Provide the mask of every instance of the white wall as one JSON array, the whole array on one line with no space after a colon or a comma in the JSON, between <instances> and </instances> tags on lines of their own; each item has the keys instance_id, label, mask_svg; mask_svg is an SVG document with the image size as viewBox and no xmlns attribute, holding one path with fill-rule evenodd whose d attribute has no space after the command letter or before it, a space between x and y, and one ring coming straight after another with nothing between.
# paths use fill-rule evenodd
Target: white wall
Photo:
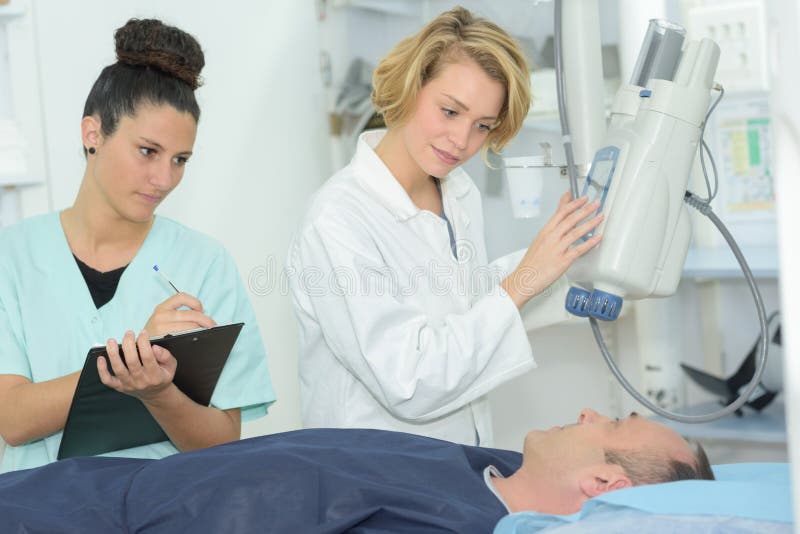
<instances>
[{"instance_id":1,"label":"white wall","mask_svg":"<svg viewBox=\"0 0 800 534\"><path fill-rule=\"evenodd\" d=\"M800 6L794 0L782 0L768 3L770 43L773 45L769 62L771 81L774 85L773 98L773 118L776 129L776 173L777 185L779 250L782 271L788 274L781 281L780 293L784 306L784 319L788 325L796 325L799 317L798 300L800 296L800 283L796 274L800 269L800 254L796 245L796 230L800 224L800 214L795 205L800 191L796 177L797 169L800 163L800 108L796 96L796 88L800 78L800 73L795 65L800 46L797 29L800 25ZM784 332L785 372L784 383L787 390L787 418L793 486L793 509L796 517L800 516L800 408L800 359L798 355L799 340L797 328L787 328Z\"/></svg>"},{"instance_id":2,"label":"white wall","mask_svg":"<svg viewBox=\"0 0 800 534\"><path fill-rule=\"evenodd\" d=\"M329 172L324 100L319 79L316 19L313 2L250 2L242 0L215 2L132 0L119 1L85 0L79 3L56 0L34 0L43 92L44 125L50 174L47 186L26 192L25 216L47 209L62 209L72 204L84 170L79 128L85 98L102 67L114 61L113 31L132 17L156 17L196 35L206 54L205 84L197 93L202 112L194 155L181 185L158 211L222 241L234 257L243 278L270 262L281 269L292 231L307 200ZM269 364L278 399L268 417L244 428L246 436L299 428L298 385L296 375L296 331L289 297L277 290L268 292L257 289L250 294L267 348Z\"/></svg>"}]
</instances>

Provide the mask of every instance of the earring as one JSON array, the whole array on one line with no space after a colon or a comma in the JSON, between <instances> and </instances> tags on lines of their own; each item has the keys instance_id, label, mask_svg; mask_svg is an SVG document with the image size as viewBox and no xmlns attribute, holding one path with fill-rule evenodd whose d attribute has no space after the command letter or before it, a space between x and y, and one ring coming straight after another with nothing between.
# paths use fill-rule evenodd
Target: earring
<instances>
[{"instance_id":1,"label":"earring","mask_svg":"<svg viewBox=\"0 0 800 534\"><path fill-rule=\"evenodd\" d=\"M97 152L96 151L95 147L89 147L88 149L88 153L92 155L93 155Z\"/></svg>"}]
</instances>

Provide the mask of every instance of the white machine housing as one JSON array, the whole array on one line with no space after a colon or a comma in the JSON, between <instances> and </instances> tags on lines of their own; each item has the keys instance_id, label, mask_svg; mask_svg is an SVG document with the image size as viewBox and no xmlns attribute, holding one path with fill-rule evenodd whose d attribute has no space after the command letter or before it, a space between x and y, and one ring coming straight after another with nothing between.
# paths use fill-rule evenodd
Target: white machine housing
<instances>
[{"instance_id":1,"label":"white machine housing","mask_svg":"<svg viewBox=\"0 0 800 534\"><path fill-rule=\"evenodd\" d=\"M720 54L719 46L708 38L686 44L673 80L651 79L645 88L627 84L619 90L613 106L610 125L602 147L596 153L582 194L602 200L596 213L605 213L605 219L598 229L603 237L600 245L574 262L568 273L569 282L590 292L597 290L624 299L639 299L673 294L677 288L688 249L691 232L690 218L684 200L692 164L698 148L701 128L710 103L710 93Z\"/></svg>"}]
</instances>

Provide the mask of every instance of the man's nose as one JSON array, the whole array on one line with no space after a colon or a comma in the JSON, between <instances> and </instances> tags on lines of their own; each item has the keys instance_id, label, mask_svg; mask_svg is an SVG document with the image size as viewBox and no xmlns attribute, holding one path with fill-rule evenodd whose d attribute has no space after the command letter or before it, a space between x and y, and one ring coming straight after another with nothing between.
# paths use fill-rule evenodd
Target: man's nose
<instances>
[{"instance_id":1,"label":"man's nose","mask_svg":"<svg viewBox=\"0 0 800 534\"><path fill-rule=\"evenodd\" d=\"M603 420L609 419L590 408L584 408L580 413L578 419L578 423L580 424L597 422Z\"/></svg>"}]
</instances>

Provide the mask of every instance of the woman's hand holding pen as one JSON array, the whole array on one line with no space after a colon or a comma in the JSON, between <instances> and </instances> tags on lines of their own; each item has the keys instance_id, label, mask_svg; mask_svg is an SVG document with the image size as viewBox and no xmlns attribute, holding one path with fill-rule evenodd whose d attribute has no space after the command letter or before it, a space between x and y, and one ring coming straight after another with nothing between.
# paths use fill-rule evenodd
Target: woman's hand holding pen
<instances>
[{"instance_id":1,"label":"woman's hand holding pen","mask_svg":"<svg viewBox=\"0 0 800 534\"><path fill-rule=\"evenodd\" d=\"M157 400L160 394L171 385L177 365L177 361L168 350L150 343L150 338L176 332L216 326L216 322L210 317L204 314L201 302L193 296L183 293L177 293L157 306L144 328L136 339L132 330L126 333L122 341L122 355L118 343L113 339L109 339L106 346L108 359L98 357L97 366L99 375L103 384L118 391L134 396L146 403Z\"/></svg>"},{"instance_id":2,"label":"woman's hand holding pen","mask_svg":"<svg viewBox=\"0 0 800 534\"><path fill-rule=\"evenodd\" d=\"M196 298L185 293L177 293L156 307L144 328L151 336L155 337L176 332L201 328L208 328L216 326L216 322L210 317L204 314L201 302Z\"/></svg>"},{"instance_id":3,"label":"woman's hand holding pen","mask_svg":"<svg viewBox=\"0 0 800 534\"><path fill-rule=\"evenodd\" d=\"M118 391L135 397L145 402L155 400L161 392L171 385L178 363L168 350L150 343L150 335L146 329L141 331L136 340L132 331L128 331L123 338L121 356L118 343L113 339L109 339L106 346L108 361L101 357L97 359L98 373L103 384ZM114 374L109 372L109 364Z\"/></svg>"}]
</instances>

